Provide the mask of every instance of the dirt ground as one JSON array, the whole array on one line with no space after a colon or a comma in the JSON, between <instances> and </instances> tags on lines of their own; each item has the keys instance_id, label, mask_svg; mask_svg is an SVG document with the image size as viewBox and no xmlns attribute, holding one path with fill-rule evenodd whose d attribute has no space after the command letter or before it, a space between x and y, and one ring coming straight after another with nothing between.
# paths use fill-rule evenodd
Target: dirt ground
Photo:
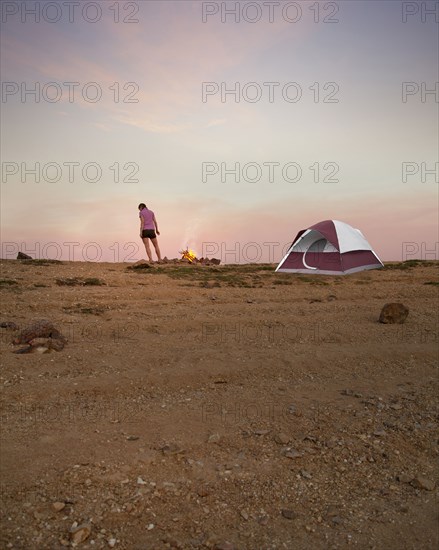
<instances>
[{"instance_id":1,"label":"dirt ground","mask_svg":"<svg viewBox=\"0 0 439 550\"><path fill-rule=\"evenodd\" d=\"M175 548L231 550L360 548L373 549L438 549L438 543L438 287L437 262L408 262L344 277L313 277L274 273L274 265L222 266L158 265L137 271L123 264L2 260L1 265L1 322L14 322L21 330L36 320L48 319L68 340L61 352L16 354L12 341L19 331L1 327L1 549L110 548L136 550ZM400 301L411 310L404 325L388 325L377 322L383 304Z\"/></svg>"}]
</instances>

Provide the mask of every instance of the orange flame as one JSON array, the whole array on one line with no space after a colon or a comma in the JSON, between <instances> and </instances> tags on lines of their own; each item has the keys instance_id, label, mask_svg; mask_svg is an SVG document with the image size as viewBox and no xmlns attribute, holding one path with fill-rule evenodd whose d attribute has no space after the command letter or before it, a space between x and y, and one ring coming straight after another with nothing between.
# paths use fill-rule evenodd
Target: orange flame
<instances>
[{"instance_id":1,"label":"orange flame","mask_svg":"<svg viewBox=\"0 0 439 550\"><path fill-rule=\"evenodd\" d=\"M186 250L183 250L179 252L182 254L182 259L186 259L190 261L191 263L195 260L197 259L196 253L192 250L187 248Z\"/></svg>"}]
</instances>

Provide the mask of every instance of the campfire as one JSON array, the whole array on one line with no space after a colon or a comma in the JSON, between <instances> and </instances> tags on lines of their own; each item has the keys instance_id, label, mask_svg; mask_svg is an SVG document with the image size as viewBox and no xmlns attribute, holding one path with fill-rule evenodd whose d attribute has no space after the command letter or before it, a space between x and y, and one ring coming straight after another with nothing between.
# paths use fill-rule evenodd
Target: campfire
<instances>
[{"instance_id":1,"label":"campfire","mask_svg":"<svg viewBox=\"0 0 439 550\"><path fill-rule=\"evenodd\" d=\"M182 259L188 260L191 264L192 263L198 262L198 260L195 252L187 247L186 246L186 250L184 250L180 251L180 254L182 254Z\"/></svg>"},{"instance_id":2,"label":"campfire","mask_svg":"<svg viewBox=\"0 0 439 550\"><path fill-rule=\"evenodd\" d=\"M169 259L165 256L162 260L161 264L172 264L177 265L182 263L187 264L188 263L195 266L215 266L220 265L221 261L220 259L203 257L199 258L197 257L196 253L187 246L186 245L186 249L179 252L182 255L181 258L177 258ZM151 264L143 260L140 260L128 268L131 269L139 269L152 268Z\"/></svg>"}]
</instances>

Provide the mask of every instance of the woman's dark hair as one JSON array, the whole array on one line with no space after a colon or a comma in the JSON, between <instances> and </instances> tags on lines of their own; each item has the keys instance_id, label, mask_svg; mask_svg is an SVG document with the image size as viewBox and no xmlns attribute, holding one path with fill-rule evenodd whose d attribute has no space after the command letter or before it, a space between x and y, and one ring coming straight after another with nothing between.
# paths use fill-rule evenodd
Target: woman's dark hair
<instances>
[{"instance_id":1,"label":"woman's dark hair","mask_svg":"<svg viewBox=\"0 0 439 550\"><path fill-rule=\"evenodd\" d=\"M146 206L144 203L140 203L138 207L139 209L143 209L147 207Z\"/></svg>"}]
</instances>

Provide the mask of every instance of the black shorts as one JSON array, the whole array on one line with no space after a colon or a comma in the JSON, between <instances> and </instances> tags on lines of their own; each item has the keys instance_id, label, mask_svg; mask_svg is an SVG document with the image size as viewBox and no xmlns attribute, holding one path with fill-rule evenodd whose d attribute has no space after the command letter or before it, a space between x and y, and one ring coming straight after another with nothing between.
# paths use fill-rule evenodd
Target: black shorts
<instances>
[{"instance_id":1,"label":"black shorts","mask_svg":"<svg viewBox=\"0 0 439 550\"><path fill-rule=\"evenodd\" d=\"M156 237L156 235L155 230L148 229L144 229L142 232L142 238L146 238L155 239Z\"/></svg>"}]
</instances>

